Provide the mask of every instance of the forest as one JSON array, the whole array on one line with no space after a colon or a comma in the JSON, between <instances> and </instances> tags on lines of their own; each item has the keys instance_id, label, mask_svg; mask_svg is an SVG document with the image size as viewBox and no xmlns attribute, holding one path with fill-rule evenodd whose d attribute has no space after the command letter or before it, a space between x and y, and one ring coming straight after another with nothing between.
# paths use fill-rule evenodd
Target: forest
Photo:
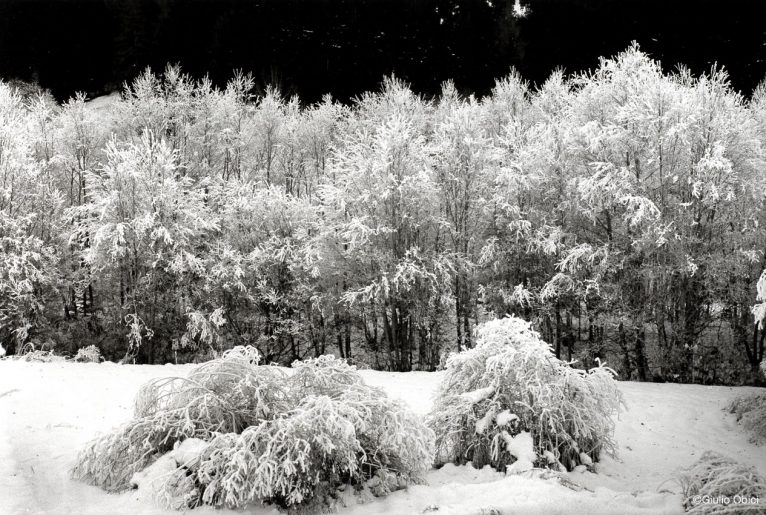
<instances>
[{"instance_id":1,"label":"forest","mask_svg":"<svg viewBox=\"0 0 766 515\"><path fill-rule=\"evenodd\" d=\"M605 362L624 379L715 384L758 384L766 334L758 324L766 309L766 279L758 281L766 265L766 84L746 98L732 88L726 71L715 67L699 76L681 67L670 74L635 44L590 72L567 74L558 70L537 87L512 70L483 97L464 95L448 80L437 95L421 96L395 76L347 103L329 97L312 104L236 72L224 88L205 78L186 75L179 66L141 72L117 95L88 100L81 94L61 104L43 90L0 82L0 342L10 355L43 350L68 355L95 344L107 359L138 363L197 362L246 344L259 349L264 362L285 364L330 353L361 366L390 371L437 370L450 352L474 346L476 324L513 314L530 321L559 358L589 368Z\"/></svg>"}]
</instances>

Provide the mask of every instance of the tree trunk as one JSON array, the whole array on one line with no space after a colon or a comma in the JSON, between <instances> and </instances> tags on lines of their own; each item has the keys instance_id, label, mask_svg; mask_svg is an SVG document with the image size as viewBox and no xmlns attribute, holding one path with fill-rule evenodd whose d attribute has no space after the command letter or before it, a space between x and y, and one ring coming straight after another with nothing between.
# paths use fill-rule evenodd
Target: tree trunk
<instances>
[{"instance_id":1,"label":"tree trunk","mask_svg":"<svg viewBox=\"0 0 766 515\"><path fill-rule=\"evenodd\" d=\"M350 321L347 315L344 330L345 356L347 360L351 358L351 334Z\"/></svg>"},{"instance_id":2,"label":"tree trunk","mask_svg":"<svg viewBox=\"0 0 766 515\"><path fill-rule=\"evenodd\" d=\"M460 291L460 286L459 273L455 275L455 307L457 342L457 351L459 352L463 349L464 343L462 329L461 325L462 315L462 307Z\"/></svg>"},{"instance_id":3,"label":"tree trunk","mask_svg":"<svg viewBox=\"0 0 766 515\"><path fill-rule=\"evenodd\" d=\"M629 349L627 343L627 338L625 332L623 323L621 322L618 327L618 344L621 349L623 353L623 368L625 376L624 379L629 380L632 374L632 370L630 354Z\"/></svg>"},{"instance_id":4,"label":"tree trunk","mask_svg":"<svg viewBox=\"0 0 766 515\"><path fill-rule=\"evenodd\" d=\"M648 375L648 366L645 351L645 329L642 327L635 327L635 340L634 349L638 379L643 382L647 381Z\"/></svg>"},{"instance_id":5,"label":"tree trunk","mask_svg":"<svg viewBox=\"0 0 766 515\"><path fill-rule=\"evenodd\" d=\"M561 324L562 326L561 316L558 304L556 304L555 311L556 309L555 318L556 322L555 335L556 343L555 350L556 358L560 359L561 355L561 337L562 339L561 330Z\"/></svg>"}]
</instances>

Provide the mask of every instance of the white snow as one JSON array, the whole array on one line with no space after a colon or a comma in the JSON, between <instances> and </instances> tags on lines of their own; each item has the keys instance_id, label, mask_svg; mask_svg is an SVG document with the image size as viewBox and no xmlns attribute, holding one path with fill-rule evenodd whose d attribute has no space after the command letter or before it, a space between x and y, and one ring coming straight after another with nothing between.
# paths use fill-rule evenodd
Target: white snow
<instances>
[{"instance_id":1,"label":"white snow","mask_svg":"<svg viewBox=\"0 0 766 515\"><path fill-rule=\"evenodd\" d=\"M531 433L524 431L512 437L506 431L502 431L501 435L505 441L506 445L506 450L517 459L508 469L508 473L516 473L525 472L533 468L533 463L537 457L534 448L534 442Z\"/></svg>"},{"instance_id":2,"label":"white snow","mask_svg":"<svg viewBox=\"0 0 766 515\"><path fill-rule=\"evenodd\" d=\"M512 413L508 410L504 410L497 415L496 421L496 425L502 427L507 425L514 421L518 421L519 417L515 414Z\"/></svg>"},{"instance_id":3,"label":"white snow","mask_svg":"<svg viewBox=\"0 0 766 515\"><path fill-rule=\"evenodd\" d=\"M593 466L593 462L590 456L584 452L580 452L579 456L580 460L581 463L587 467L589 467Z\"/></svg>"},{"instance_id":4,"label":"white snow","mask_svg":"<svg viewBox=\"0 0 766 515\"><path fill-rule=\"evenodd\" d=\"M173 450L170 454L178 466L182 466L191 462L202 454L207 445L206 441L196 438L189 438L180 443L176 443Z\"/></svg>"},{"instance_id":5,"label":"white snow","mask_svg":"<svg viewBox=\"0 0 766 515\"><path fill-rule=\"evenodd\" d=\"M471 404L475 404L492 396L495 392L495 388L491 386L482 388L472 391L463 393L459 396L463 399L471 403Z\"/></svg>"},{"instance_id":6,"label":"white snow","mask_svg":"<svg viewBox=\"0 0 766 515\"><path fill-rule=\"evenodd\" d=\"M592 467L597 473L586 471L563 474L568 482L585 488L563 486L554 476L544 480L535 469L516 475L504 475L489 468L447 465L428 474L428 485L419 485L359 504L353 496L344 496L348 505L337 512L343 515L398 514L469 514L488 513L493 509L506 514L683 514L681 500L671 479L676 469L692 464L707 449L715 450L766 472L766 447L757 447L748 441L749 436L722 407L733 397L760 389L648 383L619 383L629 408L617 422L616 435L620 453L619 459L604 457ZM47 515L167 515L175 513L155 506L146 487L116 496L69 478L68 471L82 446L97 434L129 420L132 412L132 400L139 386L151 378L186 374L188 366L123 366L110 363L41 363L0 360L0 515L42 514ZM417 414L427 414L442 373L392 373L361 371L368 383L384 388L391 396L404 400ZM169 469L173 462L190 458L200 449L199 442L191 442L172 451L163 463L136 480L147 481L147 474ZM202 508L187 512L196 515L234 515L235 511ZM249 515L278 514L275 508L255 507L246 511Z\"/></svg>"},{"instance_id":7,"label":"white snow","mask_svg":"<svg viewBox=\"0 0 766 515\"><path fill-rule=\"evenodd\" d=\"M149 466L143 470L135 473L131 479L131 486L137 488L137 500L144 504L152 505L157 497L157 492L159 492L166 478L170 476L177 468L177 464L171 453L162 456Z\"/></svg>"},{"instance_id":8,"label":"white snow","mask_svg":"<svg viewBox=\"0 0 766 515\"><path fill-rule=\"evenodd\" d=\"M495 414L493 409L489 409L482 418L477 421L475 425L475 432L478 434L483 434L494 420L494 416Z\"/></svg>"}]
</instances>

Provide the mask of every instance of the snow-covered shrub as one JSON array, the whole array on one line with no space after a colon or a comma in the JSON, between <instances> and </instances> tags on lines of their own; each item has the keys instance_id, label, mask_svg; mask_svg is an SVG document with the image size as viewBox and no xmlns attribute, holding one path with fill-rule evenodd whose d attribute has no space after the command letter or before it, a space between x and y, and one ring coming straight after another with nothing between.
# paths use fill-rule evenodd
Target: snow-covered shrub
<instances>
[{"instance_id":1,"label":"snow-covered shrub","mask_svg":"<svg viewBox=\"0 0 766 515\"><path fill-rule=\"evenodd\" d=\"M72 361L78 362L101 363L104 359L99 349L99 348L94 345L90 345L79 349Z\"/></svg>"},{"instance_id":2,"label":"snow-covered shrub","mask_svg":"<svg viewBox=\"0 0 766 515\"><path fill-rule=\"evenodd\" d=\"M289 379L294 392L300 395L326 395L335 398L348 388L361 385L365 383L355 367L348 364L345 360L337 359L331 355L325 355L317 358L294 362L291 367L296 371Z\"/></svg>"},{"instance_id":3,"label":"snow-covered shrub","mask_svg":"<svg viewBox=\"0 0 766 515\"><path fill-rule=\"evenodd\" d=\"M488 463L501 471L512 465L514 471L521 471L535 464L561 469L571 469L580 464L590 466L598 459L601 452L615 453L613 416L620 410L622 398L611 370L601 366L587 371L575 369L555 357L550 348L530 326L528 322L512 317L486 322L477 328L477 343L475 347L450 356L428 424L436 433L437 463L463 463L472 461L478 468Z\"/></svg>"},{"instance_id":4,"label":"snow-covered shrub","mask_svg":"<svg viewBox=\"0 0 766 515\"><path fill-rule=\"evenodd\" d=\"M16 355L12 356L15 359L28 362L42 362L44 363L56 361L64 361L65 357L55 354L52 349L46 350L43 348L36 348L34 344L30 342L27 342L21 347Z\"/></svg>"},{"instance_id":5,"label":"snow-covered shrub","mask_svg":"<svg viewBox=\"0 0 766 515\"><path fill-rule=\"evenodd\" d=\"M745 428L752 432L751 440L755 443L762 443L766 442L766 393L761 394L755 394L738 397L730 402L726 409L731 413L735 414L737 421L741 423Z\"/></svg>"},{"instance_id":6,"label":"snow-covered shrub","mask_svg":"<svg viewBox=\"0 0 766 515\"><path fill-rule=\"evenodd\" d=\"M295 406L279 416L247 428L241 434L229 433L217 434L200 456L168 481L164 497L173 506L181 499L191 500L186 506L205 504L240 507L257 502L269 502L284 506L326 502L343 485L367 486L375 495L384 495L404 485L422 481L433 460L433 433L400 402L389 399L382 390L366 385L354 367L331 356L293 363L296 372L288 380ZM179 491L178 484L185 484L187 491Z\"/></svg>"},{"instance_id":7,"label":"snow-covered shrub","mask_svg":"<svg viewBox=\"0 0 766 515\"><path fill-rule=\"evenodd\" d=\"M176 442L188 438L211 439L216 432L235 433L283 411L289 405L287 392L284 387L284 373L276 367L258 367L260 356L252 347L238 347L224 353L222 357L205 363L192 370L187 378L173 377L154 380L142 386L136 397L134 418L122 427L91 442L80 455L73 471L73 475L110 491L118 491L126 489L133 474L146 466L160 455L171 450Z\"/></svg>"},{"instance_id":8,"label":"snow-covered shrub","mask_svg":"<svg viewBox=\"0 0 766 515\"><path fill-rule=\"evenodd\" d=\"M227 435L213 440L211 453L205 455L200 465L199 476L205 484L203 501L215 505L243 506L259 499L277 500L284 505L297 504L312 496L319 482L345 482L362 474L356 456L365 453L356 435L365 430L364 420L358 411L340 401L322 395L308 397L287 415L247 429L233 441Z\"/></svg>"},{"instance_id":9,"label":"snow-covered shrub","mask_svg":"<svg viewBox=\"0 0 766 515\"><path fill-rule=\"evenodd\" d=\"M261 356L254 347L234 347L220 357L195 367L186 378L173 377L157 379L143 385L136 396L135 411L136 417L147 417L175 412L183 413L184 417L206 427L208 432L240 432L247 427L283 411L291 404L290 393L285 385L285 373L277 367L258 366Z\"/></svg>"},{"instance_id":10,"label":"snow-covered shrub","mask_svg":"<svg viewBox=\"0 0 766 515\"><path fill-rule=\"evenodd\" d=\"M421 481L433 462L433 433L400 402L389 399L382 390L366 385L354 367L330 356L294 363L295 373L288 375L275 366L257 366L258 356L248 356L241 348L196 368L187 379L172 378L154 381L143 387L136 400L136 418L118 431L92 443L81 456L74 474L109 490L121 490L132 482L154 489L158 500L169 507L186 508L204 504L242 507L250 503L267 502L287 506L323 503L345 484L368 487L374 494L382 495L407 484ZM188 439L195 439L194 452L180 452ZM154 460L162 471L156 474L145 468ZM168 457L175 459L175 468L168 473L171 464ZM157 476L166 478L157 486Z\"/></svg>"},{"instance_id":11,"label":"snow-covered shrub","mask_svg":"<svg viewBox=\"0 0 766 515\"><path fill-rule=\"evenodd\" d=\"M357 412L364 422L363 426L357 430L357 436L366 455L361 464L367 479L377 473L393 475L407 483L419 482L433 463L433 433L400 401L389 399L383 390L366 384L354 366L349 365L346 361L329 356L323 356L293 363L296 372L290 378L292 385L291 389L299 400L309 396L323 395L348 406ZM374 489L381 493L389 492L384 484Z\"/></svg>"},{"instance_id":12,"label":"snow-covered shrub","mask_svg":"<svg viewBox=\"0 0 766 515\"><path fill-rule=\"evenodd\" d=\"M684 498L684 507L688 513L701 514L746 513L762 513L763 508L762 504L731 503L709 503L699 502L699 499L750 499L757 498L761 500L766 499L766 478L760 475L755 468L744 465L712 451L706 451L696 463L679 474L677 481L681 485Z\"/></svg>"}]
</instances>

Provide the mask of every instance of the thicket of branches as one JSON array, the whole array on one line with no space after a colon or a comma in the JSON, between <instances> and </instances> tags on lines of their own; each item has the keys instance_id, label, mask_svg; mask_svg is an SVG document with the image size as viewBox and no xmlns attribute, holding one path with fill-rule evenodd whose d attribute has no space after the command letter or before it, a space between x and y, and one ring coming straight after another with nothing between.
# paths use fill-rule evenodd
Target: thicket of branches
<instances>
[{"instance_id":1,"label":"thicket of branches","mask_svg":"<svg viewBox=\"0 0 766 515\"><path fill-rule=\"evenodd\" d=\"M581 465L589 466L599 460L602 452L612 455L616 452L613 417L620 411L622 398L611 370L601 366L586 371L573 368L553 355L549 345L541 340L539 334L532 330L529 323L513 316L481 324L477 331L477 343L475 347L450 356L428 423L436 435L437 463L464 463L471 461L478 469L488 464L499 470L536 464L566 471ZM519 437L531 439L529 457L516 451Z\"/></svg>"},{"instance_id":2,"label":"thicket of branches","mask_svg":"<svg viewBox=\"0 0 766 515\"><path fill-rule=\"evenodd\" d=\"M142 386L136 398L133 419L119 428L92 441L79 455L72 476L111 491L122 491L134 484L152 491L157 500L180 510L205 504L238 508L262 502L274 503L284 507L328 503L345 484L368 489L375 495L383 495L409 484L421 482L433 461L433 433L399 401L390 400L382 390L366 385L354 367L329 355L295 363L289 376L279 367L259 364L261 357L254 347L236 347L197 367L187 376L157 379ZM163 469L161 475L144 470L153 463Z\"/></svg>"},{"instance_id":3,"label":"thicket of branches","mask_svg":"<svg viewBox=\"0 0 766 515\"><path fill-rule=\"evenodd\" d=\"M762 513L763 509L759 501L766 493L766 480L756 468L744 465L713 451L706 451L699 460L689 467L680 471L676 480L681 487L684 499L683 503L687 513L702 515L713 514L725 514ZM729 502L700 502L700 499L724 499L729 499Z\"/></svg>"},{"instance_id":4,"label":"thicket of branches","mask_svg":"<svg viewBox=\"0 0 766 515\"><path fill-rule=\"evenodd\" d=\"M589 366L602 357L625 378L734 383L756 381L764 354L764 336L751 311L765 257L766 88L760 87L749 101L732 91L722 70L697 78L682 70L670 76L637 48L631 48L587 74L567 77L558 72L536 90L512 72L484 99L461 97L449 83L438 98L424 99L393 78L347 107L329 99L309 107L272 89L255 95L251 79L237 74L223 91L184 75L178 68L140 74L118 97L87 102L79 96L63 105L0 84L0 341L11 354L26 344L74 355L80 346L96 344L106 357L151 362L192 359L240 344L257 346L268 361L286 362L331 352L389 370L435 369L446 352L473 346L473 328L481 320L513 313L530 320L563 359L577 358Z\"/></svg>"},{"instance_id":5,"label":"thicket of branches","mask_svg":"<svg viewBox=\"0 0 766 515\"><path fill-rule=\"evenodd\" d=\"M726 408L730 413L735 414L737 421L744 426L747 430L751 432L751 441L755 443L766 443L766 394L750 394L736 398L729 403Z\"/></svg>"}]
</instances>

